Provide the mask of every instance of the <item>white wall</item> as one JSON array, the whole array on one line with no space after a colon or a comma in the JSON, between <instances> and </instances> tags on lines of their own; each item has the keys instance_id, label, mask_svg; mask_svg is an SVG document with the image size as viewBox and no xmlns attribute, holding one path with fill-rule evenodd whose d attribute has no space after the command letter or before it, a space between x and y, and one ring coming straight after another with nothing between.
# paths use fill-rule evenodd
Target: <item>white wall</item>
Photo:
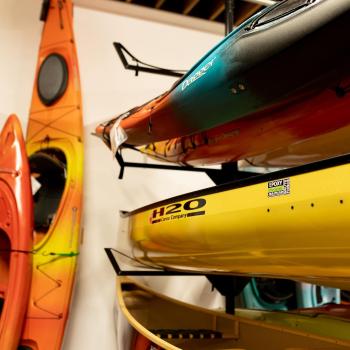
<instances>
[{"instance_id":1,"label":"white wall","mask_svg":"<svg viewBox=\"0 0 350 350\"><path fill-rule=\"evenodd\" d=\"M174 173L162 171L127 169L123 181L117 180L118 167L107 148L97 139L90 135L98 121L105 120L153 97L165 91L174 82L173 78L143 74L136 78L131 71L124 70L112 45L112 41L120 41L140 59L153 64L173 68L188 68L219 40L219 36L187 29L75 7L74 23L78 52L83 96L84 120L86 126L85 141L85 192L84 243L81 249L80 263L76 289L64 346L64 350L87 349L116 349L116 343L113 307L115 300L115 275L103 251L104 247L114 246L117 237L118 213L119 209L128 210L171 196L212 185L204 174ZM31 97L37 53L42 25L38 20L41 2L37 0L16 1L12 0L0 0L0 40L2 49L0 55L0 124L9 113L16 112L21 118L25 129ZM204 278L183 278L173 279L156 278L148 282L154 286L184 300L198 302L197 295L208 305L213 307L221 305L222 300L212 293ZM144 160L142 156L130 154L131 159ZM191 281L193 289L189 288Z\"/></svg>"}]
</instances>

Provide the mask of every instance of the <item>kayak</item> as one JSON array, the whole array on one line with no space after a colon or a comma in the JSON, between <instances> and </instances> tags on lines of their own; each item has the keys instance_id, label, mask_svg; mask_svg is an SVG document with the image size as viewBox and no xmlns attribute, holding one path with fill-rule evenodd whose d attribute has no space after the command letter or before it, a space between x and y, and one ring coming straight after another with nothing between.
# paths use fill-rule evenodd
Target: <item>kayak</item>
<instances>
[{"instance_id":1,"label":"kayak","mask_svg":"<svg viewBox=\"0 0 350 350\"><path fill-rule=\"evenodd\" d=\"M113 119L98 126L96 132L105 142L115 150L121 145L144 145L185 136L204 138L198 142L206 142L202 132L212 130L209 136L213 138L212 142L219 142L221 137L237 137L240 133L249 135L240 137L239 142L246 137L251 137L244 142L249 144L259 131L258 127L251 128L261 118L260 126L272 119L272 124L277 123L276 128L287 128L293 125L294 121L321 111L317 105L327 95L322 107L338 102L339 114L344 121L344 108L348 109L348 103L344 107L342 98L347 95L347 85L342 85L344 80L349 78L350 45L341 35L349 31L350 21L350 3L346 0L320 0L316 1L302 0L295 1L289 0L275 4L256 14L238 27L211 50L182 78L173 85L171 89L160 96ZM312 129L298 132L314 135L323 132L326 123L328 129L332 128L330 121L321 120L320 130L317 122ZM310 113L303 110L307 107L311 109ZM229 135L220 136L223 132Z\"/></svg>"},{"instance_id":2,"label":"kayak","mask_svg":"<svg viewBox=\"0 0 350 350\"><path fill-rule=\"evenodd\" d=\"M27 149L32 176L37 184L34 199L34 239L33 273L30 299L21 344L29 349L61 349L74 283L81 232L83 163L83 132L78 64L72 26L73 7L70 0L52 0L43 2L41 18L45 23L43 28L27 132Z\"/></svg>"},{"instance_id":3,"label":"kayak","mask_svg":"<svg viewBox=\"0 0 350 350\"><path fill-rule=\"evenodd\" d=\"M314 137L282 147L266 153L247 158L243 165L253 166L272 167L292 167L337 156L350 153L350 148L348 142L350 135L350 125L319 136Z\"/></svg>"},{"instance_id":4,"label":"kayak","mask_svg":"<svg viewBox=\"0 0 350 350\"><path fill-rule=\"evenodd\" d=\"M226 349L280 349L344 349L350 347L349 326L349 321L336 319L329 317L312 317L291 313L237 309L235 316L216 311L206 309L169 298L139 284L133 280L117 278L117 298L120 309L126 319L135 331L132 342L131 350L140 350L163 349L169 350L184 349Z\"/></svg>"},{"instance_id":5,"label":"kayak","mask_svg":"<svg viewBox=\"0 0 350 350\"><path fill-rule=\"evenodd\" d=\"M323 305L331 303L340 303L340 289L329 288L305 283L297 283L291 280L279 279L252 278L250 282L246 285L241 294L241 306L248 309L285 310L292 310L296 308L322 308Z\"/></svg>"},{"instance_id":6,"label":"kayak","mask_svg":"<svg viewBox=\"0 0 350 350\"><path fill-rule=\"evenodd\" d=\"M348 290L350 289L350 241L347 233L350 226L348 211L350 191L349 182L350 156L348 155L320 162L237 181L182 195L149 205L131 212L121 212L121 218L116 249L146 267L209 274L213 273L278 278L282 278Z\"/></svg>"},{"instance_id":7,"label":"kayak","mask_svg":"<svg viewBox=\"0 0 350 350\"><path fill-rule=\"evenodd\" d=\"M187 165L221 164L248 158L248 162L256 163L255 158L250 161L251 157L262 155L263 160L266 154L273 153L277 149L279 154L288 158L288 149L294 145L297 149L301 143L307 142L310 138L333 132L349 125L350 93L342 97L337 96L335 91L329 89L311 97L306 98L297 104L283 105L268 114L261 113L252 117L243 118L198 134L176 138L149 144L140 148L141 152L157 160ZM323 146L317 152L325 158L330 151ZM305 160L310 160L309 154L312 160L312 155L305 149ZM350 84L349 77L344 84ZM265 165L260 160L259 165Z\"/></svg>"},{"instance_id":8,"label":"kayak","mask_svg":"<svg viewBox=\"0 0 350 350\"><path fill-rule=\"evenodd\" d=\"M17 350L26 313L30 289L32 269L31 270L32 257L31 253L33 234L33 208L28 159L25 152L25 145L19 120L15 115L10 115L0 135L0 349Z\"/></svg>"}]
</instances>

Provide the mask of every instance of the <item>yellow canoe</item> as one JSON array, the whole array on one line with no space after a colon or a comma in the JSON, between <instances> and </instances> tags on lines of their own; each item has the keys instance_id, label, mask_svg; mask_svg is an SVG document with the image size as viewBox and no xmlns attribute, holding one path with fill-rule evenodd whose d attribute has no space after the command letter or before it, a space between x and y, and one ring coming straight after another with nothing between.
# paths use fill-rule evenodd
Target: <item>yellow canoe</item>
<instances>
[{"instance_id":1,"label":"yellow canoe","mask_svg":"<svg viewBox=\"0 0 350 350\"><path fill-rule=\"evenodd\" d=\"M294 349L345 349L350 347L350 339L348 335L349 322L344 320L328 318L320 319L280 312L269 312L254 310L237 310L235 316L202 308L175 300L155 292L131 279L117 278L117 297L120 309L128 322L134 328L131 350L149 350L153 349L176 350L181 349L192 350L196 349L255 350L267 349L271 350Z\"/></svg>"},{"instance_id":2,"label":"yellow canoe","mask_svg":"<svg viewBox=\"0 0 350 350\"><path fill-rule=\"evenodd\" d=\"M349 212L350 204L350 187L349 183L350 165L350 155L338 158L244 180L187 194L147 206L129 213L122 213L117 249L143 265L154 267L203 273L213 273L284 278L344 289L350 289L350 240L349 236L350 220Z\"/></svg>"},{"instance_id":3,"label":"yellow canoe","mask_svg":"<svg viewBox=\"0 0 350 350\"><path fill-rule=\"evenodd\" d=\"M33 274L29 305L21 344L27 348L37 350L57 350L61 348L66 323L68 316L74 281L80 242L82 206L83 148L83 130L78 65L72 25L73 10L71 0L52 0L48 2L44 1L41 18L45 21L40 47L27 134L27 149L32 175L38 183L38 188L34 198L34 239Z\"/></svg>"}]
</instances>

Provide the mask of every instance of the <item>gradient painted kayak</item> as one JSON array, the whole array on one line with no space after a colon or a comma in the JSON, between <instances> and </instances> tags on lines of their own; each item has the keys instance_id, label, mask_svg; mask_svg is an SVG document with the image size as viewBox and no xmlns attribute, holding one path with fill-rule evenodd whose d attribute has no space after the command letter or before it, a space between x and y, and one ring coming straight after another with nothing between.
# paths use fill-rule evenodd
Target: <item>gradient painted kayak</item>
<instances>
[{"instance_id":1,"label":"gradient painted kayak","mask_svg":"<svg viewBox=\"0 0 350 350\"><path fill-rule=\"evenodd\" d=\"M82 207L83 147L83 133L78 65L72 26L72 4L70 0L51 0L48 7L43 7L41 18L45 21L40 47L27 134L27 148L32 175L41 186L34 195L34 230L35 242L34 249L36 253L33 258L33 275L29 306L22 338L22 345L34 350L61 349L73 288L80 240Z\"/></svg>"},{"instance_id":2,"label":"gradient painted kayak","mask_svg":"<svg viewBox=\"0 0 350 350\"><path fill-rule=\"evenodd\" d=\"M251 350L258 349L344 349L350 347L349 326L348 321L329 318L320 320L316 318L288 313L237 309L235 316L202 308L175 300L160 294L129 279L117 279L117 297L120 308L129 323L136 330L132 350L140 350L163 349L167 350L184 349L226 349L247 349Z\"/></svg>"},{"instance_id":3,"label":"gradient painted kayak","mask_svg":"<svg viewBox=\"0 0 350 350\"><path fill-rule=\"evenodd\" d=\"M206 274L213 273L284 278L348 290L350 289L350 242L348 233L350 225L350 218L348 214L350 199L349 175L350 171L350 155L297 168L254 177L246 180L237 181L176 197L144 207L128 213L122 213L117 249L147 266L153 266L176 270L193 271Z\"/></svg>"},{"instance_id":4,"label":"gradient painted kayak","mask_svg":"<svg viewBox=\"0 0 350 350\"><path fill-rule=\"evenodd\" d=\"M25 152L25 145L20 124L16 116L10 115L0 135L0 349L17 350L19 343L27 308L31 282L32 268L33 218L33 206L28 159Z\"/></svg>"},{"instance_id":5,"label":"gradient painted kayak","mask_svg":"<svg viewBox=\"0 0 350 350\"><path fill-rule=\"evenodd\" d=\"M330 97L330 102L336 100L345 94L342 80L349 76L350 43L344 39L343 34L348 32L350 27L350 4L348 0L320 0L316 1L300 0L296 1L288 0L268 8L253 17L238 27L204 57L181 79L167 92L142 106L137 107L98 127L97 132L108 145L113 144L114 149L124 142L130 145L144 145L159 141L190 135L196 135L201 132L222 127L227 132L232 132L232 124L226 129L224 125L241 121L243 127L247 118L245 127L249 127L259 118L267 119L288 118L283 127L288 127L290 119L297 119L299 116L284 112L284 108L291 108L298 113L303 113L304 104L317 105L318 101L329 89L333 91ZM322 132L317 123L313 126L314 134Z\"/></svg>"},{"instance_id":6,"label":"gradient painted kayak","mask_svg":"<svg viewBox=\"0 0 350 350\"><path fill-rule=\"evenodd\" d=\"M217 164L235 161L263 154L259 159L264 159L265 154L276 152L282 157L288 158L288 149L294 145L298 148L300 144L317 135L333 132L349 124L350 93L343 96L338 96L335 90L329 89L313 96L309 96L296 104L282 105L274 108L268 113L258 113L253 117L243 118L199 134L167 140L150 144L139 149L144 153L158 160L191 165ZM322 146L317 152L325 157L332 150ZM350 86L349 78L341 84ZM309 153L305 147L305 158L308 159ZM253 159L252 163L263 163Z\"/></svg>"},{"instance_id":7,"label":"gradient painted kayak","mask_svg":"<svg viewBox=\"0 0 350 350\"><path fill-rule=\"evenodd\" d=\"M310 138L300 142L292 143L284 147L252 157L247 158L245 165L251 166L276 167L292 167L337 156L350 153L350 147L349 143L350 133L350 125L331 132L329 132L319 136Z\"/></svg>"}]
</instances>

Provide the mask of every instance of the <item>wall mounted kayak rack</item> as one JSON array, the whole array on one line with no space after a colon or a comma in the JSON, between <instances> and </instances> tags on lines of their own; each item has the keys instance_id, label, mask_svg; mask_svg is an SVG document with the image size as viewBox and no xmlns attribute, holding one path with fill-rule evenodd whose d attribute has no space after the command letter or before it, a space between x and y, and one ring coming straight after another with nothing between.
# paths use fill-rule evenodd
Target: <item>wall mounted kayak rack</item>
<instances>
[{"instance_id":1,"label":"wall mounted kayak rack","mask_svg":"<svg viewBox=\"0 0 350 350\"><path fill-rule=\"evenodd\" d=\"M175 70L163 68L148 64L138 59L127 50L122 44L118 42L114 42L113 44L123 65L125 69L135 71L135 76L138 76L138 72L143 72L162 75L177 77L181 77L187 72L184 70ZM133 61L137 64L130 64L127 59L127 55Z\"/></svg>"},{"instance_id":2,"label":"wall mounted kayak rack","mask_svg":"<svg viewBox=\"0 0 350 350\"><path fill-rule=\"evenodd\" d=\"M118 179L123 179L124 173L126 167L134 168L153 169L167 170L182 171L199 172L206 173L213 182L217 185L229 182L234 180L238 180L248 178L259 175L258 173L241 171L238 168L237 162L225 163L221 165L221 169L207 168L187 166L168 165L162 164L153 164L134 162L126 162L123 157L120 150L116 152L115 157L120 167ZM133 147L124 147L137 151L139 151Z\"/></svg>"},{"instance_id":3,"label":"wall mounted kayak rack","mask_svg":"<svg viewBox=\"0 0 350 350\"><path fill-rule=\"evenodd\" d=\"M151 266L148 268L143 264L138 264L137 260L114 248L104 248L108 258L117 276L203 276L203 273L192 271L179 271ZM213 275L206 274L204 275L209 281L213 288L217 289L218 292L225 297L225 309L226 313L233 314L235 313L235 297L241 293L250 280L250 277L213 274ZM120 262L127 260L132 261L133 269L124 268Z\"/></svg>"}]
</instances>

